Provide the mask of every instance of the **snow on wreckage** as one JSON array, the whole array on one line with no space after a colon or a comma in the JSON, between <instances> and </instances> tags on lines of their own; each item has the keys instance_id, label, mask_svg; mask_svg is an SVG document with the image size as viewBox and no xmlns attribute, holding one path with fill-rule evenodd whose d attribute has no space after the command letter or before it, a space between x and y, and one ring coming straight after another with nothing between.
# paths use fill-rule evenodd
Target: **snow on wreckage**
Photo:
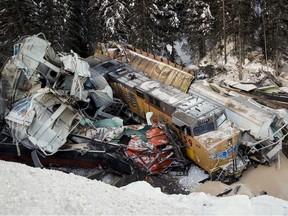
<instances>
[{"instance_id":1,"label":"snow on wreckage","mask_svg":"<svg viewBox=\"0 0 288 216\"><path fill-rule=\"evenodd\" d=\"M186 146L187 156L209 173L212 178L230 183L240 177L243 170L251 164L260 163L270 165L278 157L287 136L287 111L283 110L271 109L258 103L251 98L243 97L232 91L227 95L220 91L215 91L215 84L211 83L210 88L198 82L192 83L193 73L180 66L161 58L157 57L128 45L124 46L112 44L112 51L103 49L100 53L108 53L117 60L108 60L102 62L102 74L106 74L111 86L115 89L117 95L123 98L128 105L132 116L144 118L143 111L153 111L158 120L166 122L174 129L180 139ZM119 66L120 62L126 61L132 68ZM101 57L94 56L101 61Z\"/></svg>"},{"instance_id":2,"label":"snow on wreckage","mask_svg":"<svg viewBox=\"0 0 288 216\"><path fill-rule=\"evenodd\" d=\"M41 34L27 37L20 40L15 53L7 62L1 72L1 121L6 123L2 129L0 151L0 159L23 161L39 166L48 167L52 165L87 168L98 168L115 173L121 176L133 176L130 180L123 178L114 185L122 185L134 180L143 180L155 173L166 173L186 166L188 162L186 155L194 162L210 174L213 179L231 183L239 178L242 172L250 162L249 153L254 152L258 153L256 143L248 154L239 148L243 143L243 131L240 125L233 121L233 110L227 110L226 105L216 103L202 95L198 96L189 90L194 77L183 70L141 54L131 50L126 50L124 56L118 55L122 61L112 59L105 55L97 55L84 61L75 52L55 54L49 42ZM119 118L123 113L138 122L143 123L147 114L152 113L153 126L141 124L123 126L127 118ZM272 134L281 143L286 134L283 129L283 133ZM277 151L269 154L269 160L273 159ZM277 124L274 128L279 130L285 126ZM272 149L271 145L265 148L266 153ZM113 97L112 91L119 98L123 101ZM128 59L129 64L123 63ZM98 179L102 174L97 175Z\"/></svg>"},{"instance_id":3,"label":"snow on wreckage","mask_svg":"<svg viewBox=\"0 0 288 216\"><path fill-rule=\"evenodd\" d=\"M41 167L65 167L98 168L104 172L111 172L120 176L125 175L134 177L118 184L124 185L133 180L142 180L151 174L165 172L172 167L183 167L188 161L181 156L179 148L169 141L164 127L157 124L151 125L129 125L123 126L124 119L118 117L124 106L122 101L113 97L112 90L104 77L90 67L88 63L73 52L56 54L43 34L23 37L15 47L15 54L8 59L1 71L1 134L0 159L18 161ZM105 174L99 173L94 178L100 178Z\"/></svg>"}]
</instances>

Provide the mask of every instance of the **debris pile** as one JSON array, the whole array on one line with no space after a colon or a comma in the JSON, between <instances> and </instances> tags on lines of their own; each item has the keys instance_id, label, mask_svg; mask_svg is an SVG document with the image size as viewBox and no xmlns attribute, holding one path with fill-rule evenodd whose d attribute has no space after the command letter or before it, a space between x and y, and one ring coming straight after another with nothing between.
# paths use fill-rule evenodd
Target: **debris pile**
<instances>
[{"instance_id":1,"label":"debris pile","mask_svg":"<svg viewBox=\"0 0 288 216\"><path fill-rule=\"evenodd\" d=\"M259 104L253 99L265 96L265 102L275 105L280 101L286 103L286 95L280 94L276 96L250 83L233 83L226 80L222 84L194 81L194 73L177 65L131 47L124 48L118 45L111 54L114 58L99 53L94 56L84 60L75 53L55 53L43 34L23 37L14 47L14 55L9 59L1 70L0 107L1 134L0 151L0 159L24 162L39 167L73 167L98 169L105 173L112 173L118 176L118 181L114 185L122 186L132 181L146 180L152 184L165 188L170 193L183 191L170 174L174 172L183 174L192 161L208 173L210 179L230 183L237 181L248 166L255 163L270 164L278 157L287 136L288 115L287 110L273 109ZM276 77L265 75L261 83L269 79L278 84ZM106 176L98 173L94 177L100 179ZM274 102L269 102L267 94L273 97Z\"/></svg>"},{"instance_id":2,"label":"debris pile","mask_svg":"<svg viewBox=\"0 0 288 216\"><path fill-rule=\"evenodd\" d=\"M146 132L147 143L141 140L139 136L132 135L127 147L126 154L133 159L136 163L152 172L161 172L166 168L171 166L171 165L175 160L172 158L176 156L173 151L173 147L170 143L168 139L167 135L164 129L154 125L151 129Z\"/></svg>"},{"instance_id":3,"label":"debris pile","mask_svg":"<svg viewBox=\"0 0 288 216\"><path fill-rule=\"evenodd\" d=\"M142 180L145 176L155 173L163 173L175 166L184 167L188 161L184 158L177 158L174 152L179 150L173 146L167 137L165 129L157 124L153 125L139 125L123 126L123 120L119 116L125 105L121 100L113 97L112 89L104 77L90 67L87 61L81 58L74 52L56 54L43 34L23 37L14 48L15 53L6 63L1 71L1 87L0 110L2 127L0 149L0 159L24 162L39 167L68 167L95 168L112 171L120 175L131 175L136 172L142 174L137 180Z\"/></svg>"}]
</instances>

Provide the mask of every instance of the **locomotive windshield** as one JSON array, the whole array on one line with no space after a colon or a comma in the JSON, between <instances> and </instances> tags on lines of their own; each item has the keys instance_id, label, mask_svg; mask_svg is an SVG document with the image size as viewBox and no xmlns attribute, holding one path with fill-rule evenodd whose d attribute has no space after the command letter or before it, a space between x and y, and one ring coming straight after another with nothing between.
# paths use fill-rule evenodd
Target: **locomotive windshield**
<instances>
[{"instance_id":1,"label":"locomotive windshield","mask_svg":"<svg viewBox=\"0 0 288 216\"><path fill-rule=\"evenodd\" d=\"M209 122L205 124L200 126L194 127L193 132L194 136L198 136L205 133L212 131L215 129L214 124L213 122Z\"/></svg>"}]
</instances>

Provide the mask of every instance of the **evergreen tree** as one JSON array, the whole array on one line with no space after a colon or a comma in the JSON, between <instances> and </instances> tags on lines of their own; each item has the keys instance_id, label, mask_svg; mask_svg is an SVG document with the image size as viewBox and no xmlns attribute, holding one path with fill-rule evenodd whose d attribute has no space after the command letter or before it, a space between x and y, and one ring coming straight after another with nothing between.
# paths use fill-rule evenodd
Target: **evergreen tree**
<instances>
[{"instance_id":1,"label":"evergreen tree","mask_svg":"<svg viewBox=\"0 0 288 216\"><path fill-rule=\"evenodd\" d=\"M188 43L190 44L191 50L198 54L198 58L203 58L206 54L207 49L206 46L207 42L210 38L214 21L214 18L211 13L210 6L210 5L203 1L198 1L190 0L192 1L187 1L186 5L187 7L186 15L185 30L187 37Z\"/></svg>"},{"instance_id":2,"label":"evergreen tree","mask_svg":"<svg viewBox=\"0 0 288 216\"><path fill-rule=\"evenodd\" d=\"M157 19L156 26L157 26L157 30L155 33L156 41L160 54L172 61L175 61L175 55L174 42L179 38L180 34L179 28L180 26L180 21L179 16L176 10L177 3L174 2L176 1L170 0L159 0L154 3L155 10L155 18Z\"/></svg>"},{"instance_id":3,"label":"evergreen tree","mask_svg":"<svg viewBox=\"0 0 288 216\"><path fill-rule=\"evenodd\" d=\"M64 38L63 38L65 26L65 22L67 6L67 0L43 0L38 3L39 23L39 27L40 25L39 31L43 33L46 36L47 40L51 42L53 47L56 51L61 51L64 46Z\"/></svg>"},{"instance_id":4,"label":"evergreen tree","mask_svg":"<svg viewBox=\"0 0 288 216\"><path fill-rule=\"evenodd\" d=\"M279 57L288 53L287 43L288 27L288 7L287 0L253 0L249 1L241 0L145 0L138 1L134 0L28 0L18 1L14 0L0 0L0 62L12 55L13 45L22 36L43 32L48 40L53 44L56 51L64 50L68 52L72 49L84 57L92 54L92 44L96 42L103 42L112 41L128 43L151 53L165 57L175 62L175 53L174 42L181 37L187 38L189 48L197 59L201 59L210 50L216 47L223 56L226 63L227 51L226 47L231 41L235 46L233 52L239 57L239 67L243 63L246 53L260 46L267 59L272 59L276 62L275 67L277 71Z\"/></svg>"},{"instance_id":5,"label":"evergreen tree","mask_svg":"<svg viewBox=\"0 0 288 216\"><path fill-rule=\"evenodd\" d=\"M101 5L101 0L90 0L89 2L89 6L87 10L88 22L92 43L101 42L103 42L103 37L102 30L104 27L101 21L102 18L100 17L99 12Z\"/></svg>"},{"instance_id":6,"label":"evergreen tree","mask_svg":"<svg viewBox=\"0 0 288 216\"><path fill-rule=\"evenodd\" d=\"M262 42L261 45L263 51L266 59L273 59L275 62L275 66L276 72L278 69L279 56L283 53L287 55L288 51L287 46L288 24L288 20L287 16L288 12L288 8L287 1L283 0L260 0L259 5L261 12L262 23L261 28L260 37Z\"/></svg>"},{"instance_id":7,"label":"evergreen tree","mask_svg":"<svg viewBox=\"0 0 288 216\"><path fill-rule=\"evenodd\" d=\"M131 26L131 31L129 35L129 42L135 46L152 53L156 55L161 55L169 58L173 58L173 54L171 53L171 49L166 48L171 46L173 52L173 46L174 41L178 38L179 26L180 22L177 14L175 8L176 3L174 1L152 0L135 1L130 5L130 16L129 23Z\"/></svg>"},{"instance_id":8,"label":"evergreen tree","mask_svg":"<svg viewBox=\"0 0 288 216\"><path fill-rule=\"evenodd\" d=\"M104 1L103 1L99 9L99 14L101 22L103 27L102 31L103 39L101 39L107 41L109 40L123 42L127 42L128 32L129 34L129 28L127 25L127 20L129 12L126 1L116 0L106 0Z\"/></svg>"},{"instance_id":9,"label":"evergreen tree","mask_svg":"<svg viewBox=\"0 0 288 216\"><path fill-rule=\"evenodd\" d=\"M36 15L36 10L34 2L31 0L23 0L19 5L19 1L15 0L1 0L0 3L0 51L2 58L0 55L0 60L3 64L3 60L6 56L8 57L12 55L13 48L13 44L24 35L29 35L34 34L38 32L38 26L36 20L37 20Z\"/></svg>"},{"instance_id":10,"label":"evergreen tree","mask_svg":"<svg viewBox=\"0 0 288 216\"><path fill-rule=\"evenodd\" d=\"M131 26L131 28L128 42L137 47L141 49L145 50L149 52L156 53L155 46L155 37L154 37L156 29L155 25L155 21L156 21L153 15L153 0L142 0L140 1L134 0L130 6L130 12L129 23Z\"/></svg>"},{"instance_id":11,"label":"evergreen tree","mask_svg":"<svg viewBox=\"0 0 288 216\"><path fill-rule=\"evenodd\" d=\"M254 27L255 19L255 12L254 5L253 1L248 1L238 0L233 4L232 9L232 11L234 15L233 18L233 33L235 37L235 47L239 57L240 65L242 65L243 62L245 57L245 52L249 46L250 48L253 43L254 43L254 31L255 25ZM240 68L241 71L241 66Z\"/></svg>"},{"instance_id":12,"label":"evergreen tree","mask_svg":"<svg viewBox=\"0 0 288 216\"><path fill-rule=\"evenodd\" d=\"M214 19L210 29L210 36L208 41L211 45L213 47L218 44L218 53L222 53L224 58L224 63L227 63L227 43L233 42L235 46L234 49L234 54L237 54L240 60L239 65L242 65L243 60L245 56L245 52L255 45L255 35L257 32L257 15L255 9L255 0L248 1L238 0L220 0L216 1L210 0L205 0L205 3L209 5L210 7L211 14Z\"/></svg>"},{"instance_id":13,"label":"evergreen tree","mask_svg":"<svg viewBox=\"0 0 288 216\"><path fill-rule=\"evenodd\" d=\"M65 19L64 34L64 50L69 53L71 49L72 50L77 53L82 57L86 57L92 54L92 51L90 35L89 33L87 13L89 3L88 0L69 0L67 3L67 11Z\"/></svg>"}]
</instances>

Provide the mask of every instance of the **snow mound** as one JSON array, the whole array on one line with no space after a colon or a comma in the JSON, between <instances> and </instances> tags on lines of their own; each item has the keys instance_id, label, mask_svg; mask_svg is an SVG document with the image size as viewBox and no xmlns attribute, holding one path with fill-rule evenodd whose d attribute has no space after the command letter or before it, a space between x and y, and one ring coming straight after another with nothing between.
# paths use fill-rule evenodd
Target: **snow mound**
<instances>
[{"instance_id":1,"label":"snow mound","mask_svg":"<svg viewBox=\"0 0 288 216\"><path fill-rule=\"evenodd\" d=\"M58 171L34 168L22 164L0 161L0 185L1 189L0 198L0 214L11 215L46 215L50 214L65 215L127 215L179 215L214 214L212 215L235 214L247 214L251 215L266 214L287 214L288 206L288 202L269 196L261 196L250 198L245 195L239 195L223 198L207 195L203 193L193 193L189 195L168 195L160 192L159 188L152 188L147 182L136 182L122 188L117 188L101 182L70 174L63 173Z\"/></svg>"}]
</instances>

